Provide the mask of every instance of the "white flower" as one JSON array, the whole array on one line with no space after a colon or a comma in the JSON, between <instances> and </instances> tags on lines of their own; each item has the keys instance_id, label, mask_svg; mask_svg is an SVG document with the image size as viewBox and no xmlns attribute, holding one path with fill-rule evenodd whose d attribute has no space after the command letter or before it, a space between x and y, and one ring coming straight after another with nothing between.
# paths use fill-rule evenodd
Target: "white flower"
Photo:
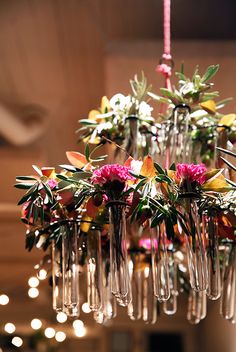
<instances>
[{"instance_id":1,"label":"white flower","mask_svg":"<svg viewBox=\"0 0 236 352\"><path fill-rule=\"evenodd\" d=\"M149 104L143 101L142 101L139 106L139 114L145 116L151 116L151 113L153 109Z\"/></svg>"},{"instance_id":2,"label":"white flower","mask_svg":"<svg viewBox=\"0 0 236 352\"><path fill-rule=\"evenodd\" d=\"M115 94L110 100L110 105L113 111L114 110L123 110L125 106L127 103L127 99L126 99L127 97L122 94L118 93L119 94Z\"/></svg>"},{"instance_id":3,"label":"white flower","mask_svg":"<svg viewBox=\"0 0 236 352\"><path fill-rule=\"evenodd\" d=\"M143 164L143 161L136 160L132 160L130 165L131 169L135 174L139 175Z\"/></svg>"},{"instance_id":4,"label":"white flower","mask_svg":"<svg viewBox=\"0 0 236 352\"><path fill-rule=\"evenodd\" d=\"M103 122L105 123L101 123L95 128L97 129L97 133L99 134L104 130L108 130L112 128L113 126L111 122Z\"/></svg>"},{"instance_id":5,"label":"white flower","mask_svg":"<svg viewBox=\"0 0 236 352\"><path fill-rule=\"evenodd\" d=\"M180 90L180 94L185 95L189 93L194 91L194 84L191 82L189 82L185 84Z\"/></svg>"}]
</instances>

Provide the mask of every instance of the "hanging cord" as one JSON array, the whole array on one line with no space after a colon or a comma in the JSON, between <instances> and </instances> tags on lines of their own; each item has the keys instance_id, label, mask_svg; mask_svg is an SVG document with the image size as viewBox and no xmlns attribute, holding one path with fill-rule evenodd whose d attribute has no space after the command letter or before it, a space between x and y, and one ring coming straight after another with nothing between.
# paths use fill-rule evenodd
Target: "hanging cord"
<instances>
[{"instance_id":1,"label":"hanging cord","mask_svg":"<svg viewBox=\"0 0 236 352\"><path fill-rule=\"evenodd\" d=\"M170 79L172 72L173 65L174 65L171 54L171 34L170 30L171 10L171 0L163 0L164 14L163 24L164 44L164 51L161 59L160 60L159 64L156 68L156 71L164 76L165 82L165 88L171 90L171 86Z\"/></svg>"}]
</instances>

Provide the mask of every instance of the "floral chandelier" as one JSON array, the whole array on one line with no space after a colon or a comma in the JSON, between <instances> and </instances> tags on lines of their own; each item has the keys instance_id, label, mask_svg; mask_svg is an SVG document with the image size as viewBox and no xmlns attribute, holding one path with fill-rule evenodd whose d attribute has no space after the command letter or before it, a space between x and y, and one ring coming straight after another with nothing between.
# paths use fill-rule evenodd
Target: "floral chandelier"
<instances>
[{"instance_id":1,"label":"floral chandelier","mask_svg":"<svg viewBox=\"0 0 236 352\"><path fill-rule=\"evenodd\" d=\"M105 323L116 316L117 304L126 308L131 321L141 319L145 322L155 324L161 305L165 314L176 314L178 295L184 291L189 295L187 319L192 324L198 324L207 315L207 300L221 300L221 315L232 323L236 321L235 287L236 283L236 250L234 233L236 224L236 185L231 179L236 168L226 157L236 157L232 150L235 138L236 115L219 113L229 99L216 102L219 93L211 90L213 84L209 82L218 70L218 65L209 67L202 76L196 68L192 79L185 76L183 68L176 74L179 83L173 88L170 82L172 59L170 53L170 1L164 1L164 54L157 68L165 77L165 88L160 89L161 95L153 94L143 74L130 81L132 93L127 96L118 93L110 99L103 96L100 109L90 111L88 118L80 120L82 126L79 130L80 141L85 142L85 153L66 152L70 165L61 165L61 172L56 172L54 168L33 166L38 176L18 176L16 187L27 191L18 204L22 206L22 221L27 225L26 248L30 251L34 246L50 252L53 309L58 312L62 311L73 318L79 315L80 299L79 276L86 276L87 301L97 323ZM104 144L109 150L109 155L96 156ZM156 100L159 104L159 113L155 115L152 105Z\"/></svg>"}]
</instances>

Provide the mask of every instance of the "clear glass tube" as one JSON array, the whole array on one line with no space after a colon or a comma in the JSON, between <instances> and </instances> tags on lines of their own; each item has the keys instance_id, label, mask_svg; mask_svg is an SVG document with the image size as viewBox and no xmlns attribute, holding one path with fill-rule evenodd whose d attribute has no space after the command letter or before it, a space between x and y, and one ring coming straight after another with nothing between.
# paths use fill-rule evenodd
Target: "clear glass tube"
<instances>
[{"instance_id":1,"label":"clear glass tube","mask_svg":"<svg viewBox=\"0 0 236 352\"><path fill-rule=\"evenodd\" d=\"M77 223L73 222L68 223L68 224L61 226L62 242L62 257L63 263L62 267L63 271L63 291L64 305L66 312L68 316L78 316L79 312L79 278L78 255L78 234Z\"/></svg>"},{"instance_id":2,"label":"clear glass tube","mask_svg":"<svg viewBox=\"0 0 236 352\"><path fill-rule=\"evenodd\" d=\"M111 289L113 294L118 298L123 299L128 295L129 291L129 277L128 264L127 249L126 228L125 209L124 205L116 204L111 204L109 208L110 235L110 259L111 281Z\"/></svg>"},{"instance_id":3,"label":"clear glass tube","mask_svg":"<svg viewBox=\"0 0 236 352\"><path fill-rule=\"evenodd\" d=\"M165 314L170 315L174 315L177 311L177 302L178 290L177 271L177 264L174 259L173 252L172 255L169 256L169 276L170 294L170 298L167 300L163 302L163 310Z\"/></svg>"},{"instance_id":4,"label":"clear glass tube","mask_svg":"<svg viewBox=\"0 0 236 352\"><path fill-rule=\"evenodd\" d=\"M180 163L184 163L191 162L192 144L191 136L189 131L190 109L187 105L184 104L176 106L173 112L173 118L170 124L166 125L166 149L163 151L166 156L166 161L165 166L168 168L173 161Z\"/></svg>"},{"instance_id":5,"label":"clear glass tube","mask_svg":"<svg viewBox=\"0 0 236 352\"><path fill-rule=\"evenodd\" d=\"M63 311L64 307L63 302L64 301L63 296L63 285L62 264L62 251L61 242L56 243L53 239L52 244L52 293L53 309L57 311L58 312Z\"/></svg>"},{"instance_id":6,"label":"clear glass tube","mask_svg":"<svg viewBox=\"0 0 236 352\"><path fill-rule=\"evenodd\" d=\"M206 291L199 291L199 292L201 296L201 315L200 319L202 320L205 319L205 318L207 314L207 298Z\"/></svg>"},{"instance_id":7,"label":"clear glass tube","mask_svg":"<svg viewBox=\"0 0 236 352\"><path fill-rule=\"evenodd\" d=\"M155 324L157 320L157 301L153 293L153 281L151 264L150 266L146 266L142 274L143 274L143 295L142 314L142 318L145 323L150 324Z\"/></svg>"},{"instance_id":8,"label":"clear glass tube","mask_svg":"<svg viewBox=\"0 0 236 352\"><path fill-rule=\"evenodd\" d=\"M221 304L220 308L220 312L223 317L228 320L232 319L234 315L235 309L236 289L235 291L236 279L236 270L235 266L236 262L236 246L233 244L229 255L228 262L225 268L222 286Z\"/></svg>"},{"instance_id":9,"label":"clear glass tube","mask_svg":"<svg viewBox=\"0 0 236 352\"><path fill-rule=\"evenodd\" d=\"M152 270L153 276L154 294L160 302L168 300L170 296L169 272L169 263L166 240L167 242L166 230L163 222L162 224L157 227L152 229L151 235Z\"/></svg>"},{"instance_id":10,"label":"clear glass tube","mask_svg":"<svg viewBox=\"0 0 236 352\"><path fill-rule=\"evenodd\" d=\"M116 297L112 294L111 289L111 274L109 270L110 264L108 256L107 258L107 253L105 250L102 256L102 291L103 289L102 298L102 306L100 310L101 311L103 312L104 317L108 320L112 319L112 318L116 317L117 311Z\"/></svg>"},{"instance_id":11,"label":"clear glass tube","mask_svg":"<svg viewBox=\"0 0 236 352\"><path fill-rule=\"evenodd\" d=\"M221 294L221 280L220 265L219 258L218 235L218 223L217 219L216 214L209 214L205 212L202 217L203 231L208 239L207 257L208 275L207 295L209 299L214 300L218 299Z\"/></svg>"},{"instance_id":12,"label":"clear glass tube","mask_svg":"<svg viewBox=\"0 0 236 352\"><path fill-rule=\"evenodd\" d=\"M202 293L201 291L197 292L197 291L191 289L189 293L188 303L187 314L187 320L192 324L197 324L200 322L202 314Z\"/></svg>"},{"instance_id":13,"label":"clear glass tube","mask_svg":"<svg viewBox=\"0 0 236 352\"><path fill-rule=\"evenodd\" d=\"M139 267L140 259L140 254L137 254L133 255L133 259L134 260L130 259L129 266L129 270L131 286L131 301L128 306L128 314L131 320L137 320L141 319L142 313L142 272Z\"/></svg>"},{"instance_id":14,"label":"clear glass tube","mask_svg":"<svg viewBox=\"0 0 236 352\"><path fill-rule=\"evenodd\" d=\"M138 159L139 155L138 154L138 132L139 134L138 127L138 118L134 115L132 115L126 118L129 124L129 127L127 136L127 140L125 146L127 153L135 159Z\"/></svg>"},{"instance_id":15,"label":"clear glass tube","mask_svg":"<svg viewBox=\"0 0 236 352\"><path fill-rule=\"evenodd\" d=\"M224 162L221 157L222 156L220 151L217 150L217 147L220 147L224 149L232 149L231 144L229 141L228 135L229 129L227 126L217 127L215 134L216 141L215 146L215 168L218 169L224 169L224 172L225 176L229 178L229 175L230 171L228 167ZM224 155L224 157L228 158L227 155Z\"/></svg>"},{"instance_id":16,"label":"clear glass tube","mask_svg":"<svg viewBox=\"0 0 236 352\"><path fill-rule=\"evenodd\" d=\"M102 305L102 266L101 243L101 234L99 230L93 229L88 233L87 240L87 300L92 311L96 311L100 309Z\"/></svg>"},{"instance_id":17,"label":"clear glass tube","mask_svg":"<svg viewBox=\"0 0 236 352\"><path fill-rule=\"evenodd\" d=\"M206 240L204 237L205 234L201 232L200 223L200 217L198 213L198 207L196 201L192 199L190 206L189 220L191 229L191 235L187 236L186 234L186 248L191 287L196 291L202 291L206 290L208 282L207 260L206 257Z\"/></svg>"}]
</instances>

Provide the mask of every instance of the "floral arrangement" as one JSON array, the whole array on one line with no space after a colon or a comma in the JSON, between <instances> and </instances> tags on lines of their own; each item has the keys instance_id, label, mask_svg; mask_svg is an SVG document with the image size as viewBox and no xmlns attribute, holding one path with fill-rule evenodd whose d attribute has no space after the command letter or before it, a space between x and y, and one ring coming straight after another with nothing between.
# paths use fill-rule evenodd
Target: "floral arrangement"
<instances>
[{"instance_id":1,"label":"floral arrangement","mask_svg":"<svg viewBox=\"0 0 236 352\"><path fill-rule=\"evenodd\" d=\"M130 81L132 90L132 94L125 96L119 93L113 96L109 101L107 97L102 97L101 107L97 110L90 111L88 118L78 121L84 126L77 131L81 133L80 140L94 144L104 143L111 141L125 148L129 154L134 155L134 151L132 145L138 144L139 151L136 155L147 155L150 150L150 145L154 148L154 152L160 155L158 159L162 163L161 157L165 149L166 143L165 136L163 142L163 130L166 122L171 121L172 112L174 107L182 105L189 107L190 114L188 128L188 132L191 136L193 153L192 158L196 162L200 155L201 161L208 165L214 159L215 151L218 135L225 133L228 135L227 139L221 147L227 148L232 146L235 142L235 127L236 125L235 114L224 114L219 111L232 99L228 98L217 102L215 100L219 95L218 91L210 91L214 84L209 82L219 69L219 65L213 65L208 67L204 74L200 76L198 66L195 70L191 79L185 76L183 66L180 72L175 72L178 78L177 87L174 86L170 89L164 88L160 88L161 96L150 92L151 87L142 73L141 79L136 75L134 79ZM165 106L154 120L153 115L154 107L150 105L150 98ZM136 122L131 121L136 118ZM162 142L165 146L161 146Z\"/></svg>"},{"instance_id":2,"label":"floral arrangement","mask_svg":"<svg viewBox=\"0 0 236 352\"><path fill-rule=\"evenodd\" d=\"M163 221L166 225L168 239L174 239L176 235L175 227L179 222L185 231L189 234L187 219L178 209L184 205L184 199L196 198L202 212L211 208L216 208L220 211L224 211L225 196L228 204L228 195L231 194L231 204L235 196L233 185L229 184L223 175L221 170L214 170L208 171L204 165L182 164L173 165L169 170L165 170L149 156L145 157L142 161L129 158L124 165L114 164L109 164L99 167L93 165L93 161L87 151L87 157L77 152L67 152L68 159L73 161L73 165L63 165L61 173L56 173L54 168L39 168L34 166L38 176L17 176L18 183L14 186L21 189L27 189L26 193L18 203L23 206L22 211L22 221L26 224L28 229L26 247L31 250L34 245L42 246L45 250L52 240L58 238L59 234L58 230L61 223L72 220L79 221L82 232L88 232L91 226L98 226L107 229L107 205L113 201L122 202L127 208L127 218L131 221L137 221L145 226L148 221L153 228ZM234 215L230 211L230 216Z\"/></svg>"},{"instance_id":3,"label":"floral arrangement","mask_svg":"<svg viewBox=\"0 0 236 352\"><path fill-rule=\"evenodd\" d=\"M228 160L228 156L235 157L234 152L223 149L233 143L235 114L224 115L217 112L228 100L215 103L218 92L208 92L213 85L208 82L218 70L218 66L210 66L202 77L196 68L192 79L187 78L182 71L178 74L178 88L160 90L163 96L152 94L143 73L140 80L137 75L131 82L132 93L126 97L120 93L109 99L103 96L100 109L90 111L88 118L81 120L80 137L86 144L84 155L78 152L66 152L70 164L60 165L60 173L52 167L40 168L34 165L36 176L18 176L15 187L26 190L18 204L22 206L22 220L26 225L26 248L31 251L34 246L45 250L50 248L52 255L53 308L57 311L63 311L70 316L79 316L78 274L81 267L86 268L88 302L97 322L103 322L115 316L116 304L128 307L128 314L132 320L140 319L143 314L143 320L152 323L156 321L156 299L160 302L171 302L172 308L164 307L166 314L175 314L178 291L177 283L190 294L189 306L198 300L200 308L205 304L204 295L215 301L221 294L221 283L220 265L227 266L226 277L233 269L236 256L235 236L236 222L236 184L228 178L230 169L236 171L235 166ZM116 148L111 163L106 161L107 155L95 156L100 148L107 142ZM167 106L154 120L154 110L149 103L150 97ZM230 286L228 276L223 283L222 300L228 303ZM190 306L190 321L196 323L203 319L201 315L194 316ZM209 169L209 162L215 156L215 168ZM151 303L150 317L146 312L148 299ZM137 298L144 301L142 314L140 310L142 306ZM220 243L225 253L220 257ZM228 319L226 310L223 315ZM223 162L226 166L226 171L222 166ZM226 154L225 158L221 157L222 153Z\"/></svg>"}]
</instances>

